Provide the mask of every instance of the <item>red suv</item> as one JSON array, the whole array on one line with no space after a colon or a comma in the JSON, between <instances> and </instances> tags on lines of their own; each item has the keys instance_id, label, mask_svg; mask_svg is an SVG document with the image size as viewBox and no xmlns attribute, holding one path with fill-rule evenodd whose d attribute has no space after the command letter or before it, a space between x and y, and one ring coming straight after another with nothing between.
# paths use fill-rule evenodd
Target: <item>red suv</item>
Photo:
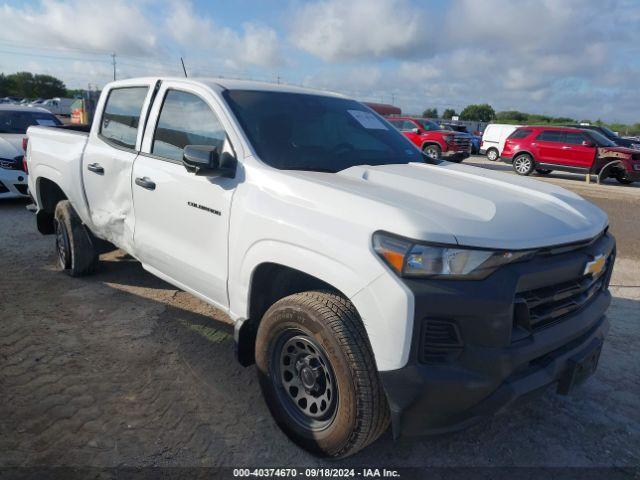
<instances>
[{"instance_id":1,"label":"red suv","mask_svg":"<svg viewBox=\"0 0 640 480\"><path fill-rule=\"evenodd\" d=\"M460 162L470 156L471 148L471 144L469 136L448 130L444 130L437 124L429 120L421 118L401 117L385 118L399 130L428 156L434 159L444 158L453 162Z\"/></svg>"},{"instance_id":2,"label":"red suv","mask_svg":"<svg viewBox=\"0 0 640 480\"><path fill-rule=\"evenodd\" d=\"M640 180L640 151L618 146L598 132L574 128L558 127L524 126L516 129L507 139L501 156L502 160L512 164L514 171L521 175L528 175L535 171L540 174L549 174L553 169L586 174L596 174L603 178L612 177L617 179L620 183L627 184Z\"/></svg>"}]
</instances>

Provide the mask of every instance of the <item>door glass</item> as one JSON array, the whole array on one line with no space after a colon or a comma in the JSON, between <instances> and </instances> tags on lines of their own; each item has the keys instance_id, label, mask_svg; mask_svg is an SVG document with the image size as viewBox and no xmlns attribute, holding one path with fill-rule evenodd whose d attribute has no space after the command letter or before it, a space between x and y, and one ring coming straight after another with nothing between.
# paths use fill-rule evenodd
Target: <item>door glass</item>
<instances>
[{"instance_id":1,"label":"door glass","mask_svg":"<svg viewBox=\"0 0 640 480\"><path fill-rule=\"evenodd\" d=\"M165 97L154 136L151 153L172 160L181 161L183 157L183 150L186 145L208 145L217 147L221 153L225 138L225 132L217 117L208 105L199 97L193 94L176 90L169 90Z\"/></svg>"},{"instance_id":2,"label":"door glass","mask_svg":"<svg viewBox=\"0 0 640 480\"><path fill-rule=\"evenodd\" d=\"M563 140L564 132L552 130L547 130L549 131L544 131L537 136L537 140L553 142L562 142Z\"/></svg>"},{"instance_id":3,"label":"door glass","mask_svg":"<svg viewBox=\"0 0 640 480\"><path fill-rule=\"evenodd\" d=\"M583 133L574 133L568 132L567 134L566 132L565 142L569 144L577 145L581 145L583 141L587 140L586 139Z\"/></svg>"},{"instance_id":4,"label":"door glass","mask_svg":"<svg viewBox=\"0 0 640 480\"><path fill-rule=\"evenodd\" d=\"M111 90L106 103L101 123L100 130L101 135L111 142L126 148L135 149L138 127L142 108L148 91L148 87L126 87Z\"/></svg>"}]
</instances>

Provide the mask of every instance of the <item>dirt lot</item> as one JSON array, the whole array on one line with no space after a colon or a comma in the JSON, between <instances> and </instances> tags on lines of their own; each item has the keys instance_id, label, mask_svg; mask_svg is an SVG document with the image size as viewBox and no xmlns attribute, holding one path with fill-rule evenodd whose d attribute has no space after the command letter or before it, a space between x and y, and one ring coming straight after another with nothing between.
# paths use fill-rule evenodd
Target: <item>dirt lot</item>
<instances>
[{"instance_id":1,"label":"dirt lot","mask_svg":"<svg viewBox=\"0 0 640 480\"><path fill-rule=\"evenodd\" d=\"M104 256L102 271L91 277L75 280L55 270L52 238L40 236L23 201L0 203L0 456L0 466L88 465L95 466L306 466L326 464L296 448L275 426L262 399L253 368L243 369L234 362L230 324L221 313L143 271L140 265L117 252ZM615 298L610 313L612 326L597 374L572 397L559 397L552 390L480 425L454 435L393 443L389 432L363 453L330 465L415 466L640 466L640 364L637 351L640 344L640 263L638 250L640 197L620 191L605 196L588 191L588 196L612 215L612 227L619 240L619 256L612 289ZM577 190L583 187L581 180L568 180Z\"/></svg>"}]
</instances>

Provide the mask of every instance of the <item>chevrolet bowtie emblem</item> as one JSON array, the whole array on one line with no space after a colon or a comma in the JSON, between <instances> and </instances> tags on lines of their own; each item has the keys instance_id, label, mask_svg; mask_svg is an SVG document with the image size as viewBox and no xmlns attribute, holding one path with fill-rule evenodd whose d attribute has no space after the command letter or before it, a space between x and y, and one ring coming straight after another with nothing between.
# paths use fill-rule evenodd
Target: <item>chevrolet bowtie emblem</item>
<instances>
[{"instance_id":1,"label":"chevrolet bowtie emblem","mask_svg":"<svg viewBox=\"0 0 640 480\"><path fill-rule=\"evenodd\" d=\"M595 277L601 273L604 268L606 261L605 256L601 254L596 256L593 260L586 263L583 275L591 275Z\"/></svg>"}]
</instances>

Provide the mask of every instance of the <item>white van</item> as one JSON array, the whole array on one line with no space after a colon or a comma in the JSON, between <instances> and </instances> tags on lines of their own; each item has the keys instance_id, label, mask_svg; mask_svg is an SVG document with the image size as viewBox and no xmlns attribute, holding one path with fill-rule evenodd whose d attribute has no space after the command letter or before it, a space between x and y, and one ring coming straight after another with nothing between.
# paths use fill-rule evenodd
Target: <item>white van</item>
<instances>
[{"instance_id":1,"label":"white van","mask_svg":"<svg viewBox=\"0 0 640 480\"><path fill-rule=\"evenodd\" d=\"M489 160L494 161L498 160L502 152L506 140L513 131L522 125L498 124L489 124L486 127L482 136L482 140L479 153L482 155L486 155Z\"/></svg>"}]
</instances>

